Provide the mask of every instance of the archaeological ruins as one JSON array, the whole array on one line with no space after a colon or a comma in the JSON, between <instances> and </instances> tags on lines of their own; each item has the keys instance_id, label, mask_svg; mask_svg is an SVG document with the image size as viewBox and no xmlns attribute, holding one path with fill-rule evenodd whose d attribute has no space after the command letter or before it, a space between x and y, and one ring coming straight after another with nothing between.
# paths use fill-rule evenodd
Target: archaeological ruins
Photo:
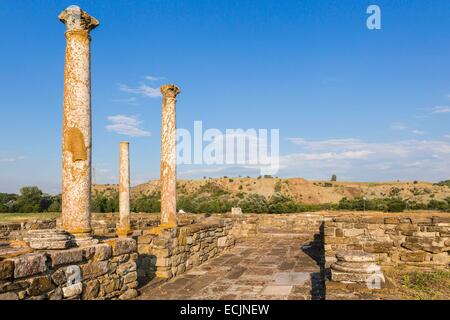
<instances>
[{"instance_id":1,"label":"archaeological ruins","mask_svg":"<svg viewBox=\"0 0 450 320\"><path fill-rule=\"evenodd\" d=\"M70 6L58 16L65 25L66 49L64 76L64 100L62 146L62 210L61 219L0 223L0 300L129 299L357 299L399 298L391 293L385 271L400 266L418 270L448 269L450 264L450 216L437 213L367 213L325 212L293 214L243 214L241 208L233 208L231 213L210 215L177 213L176 194L176 104L180 89L172 84L161 86L162 100L161 146L160 164L161 216L130 213L130 155L128 142L120 142L119 189L120 212L99 217L91 216L91 156L93 147L91 133L90 32L100 25L98 21L76 6Z\"/></svg>"}]
</instances>

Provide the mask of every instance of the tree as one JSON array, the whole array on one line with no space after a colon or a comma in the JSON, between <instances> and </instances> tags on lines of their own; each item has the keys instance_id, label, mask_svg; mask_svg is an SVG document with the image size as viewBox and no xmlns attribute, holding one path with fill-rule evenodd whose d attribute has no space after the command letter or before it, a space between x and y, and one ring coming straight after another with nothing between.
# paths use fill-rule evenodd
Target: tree
<instances>
[{"instance_id":1,"label":"tree","mask_svg":"<svg viewBox=\"0 0 450 320\"><path fill-rule=\"evenodd\" d=\"M26 213L39 212L41 209L41 200L43 193L38 187L34 186L28 186L20 189L20 194L17 201L18 212Z\"/></svg>"},{"instance_id":2,"label":"tree","mask_svg":"<svg viewBox=\"0 0 450 320\"><path fill-rule=\"evenodd\" d=\"M333 174L331 178L331 181L335 182L336 180L337 182L337 178L336 174Z\"/></svg>"}]
</instances>

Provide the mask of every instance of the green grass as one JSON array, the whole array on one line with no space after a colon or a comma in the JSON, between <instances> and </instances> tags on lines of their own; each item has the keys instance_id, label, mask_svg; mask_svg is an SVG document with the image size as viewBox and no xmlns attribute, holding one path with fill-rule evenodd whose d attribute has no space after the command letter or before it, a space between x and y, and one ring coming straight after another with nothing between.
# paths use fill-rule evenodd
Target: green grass
<instances>
[{"instance_id":1,"label":"green grass","mask_svg":"<svg viewBox=\"0 0 450 320\"><path fill-rule=\"evenodd\" d=\"M424 300L450 299L450 271L435 271L431 272L410 272L403 275L401 281L402 286L407 289L408 293L412 295L415 299Z\"/></svg>"},{"instance_id":2,"label":"green grass","mask_svg":"<svg viewBox=\"0 0 450 320\"><path fill-rule=\"evenodd\" d=\"M62 214L58 213L50 213L47 212L43 213L0 213L0 222L20 221L25 220L47 219L57 218Z\"/></svg>"}]
</instances>

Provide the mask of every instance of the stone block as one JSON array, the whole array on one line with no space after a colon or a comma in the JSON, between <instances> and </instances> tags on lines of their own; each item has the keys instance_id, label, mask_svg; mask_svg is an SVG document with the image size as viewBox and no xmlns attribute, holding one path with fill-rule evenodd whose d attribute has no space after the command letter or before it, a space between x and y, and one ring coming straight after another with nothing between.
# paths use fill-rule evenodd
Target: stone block
<instances>
[{"instance_id":1,"label":"stone block","mask_svg":"<svg viewBox=\"0 0 450 320\"><path fill-rule=\"evenodd\" d=\"M85 258L85 259L95 261L101 261L109 259L112 255L112 248L109 244L103 243L99 244L93 245L87 247L83 247L83 254Z\"/></svg>"},{"instance_id":2,"label":"stone block","mask_svg":"<svg viewBox=\"0 0 450 320\"><path fill-rule=\"evenodd\" d=\"M351 229L344 229L343 232L344 236L347 237L356 237L362 235L364 235L365 231L364 229L357 229L353 228Z\"/></svg>"},{"instance_id":3,"label":"stone block","mask_svg":"<svg viewBox=\"0 0 450 320\"><path fill-rule=\"evenodd\" d=\"M426 261L427 255L427 253L423 252L404 252L400 254L400 260L406 262L422 262Z\"/></svg>"},{"instance_id":4,"label":"stone block","mask_svg":"<svg viewBox=\"0 0 450 320\"><path fill-rule=\"evenodd\" d=\"M137 245L135 240L130 238L118 238L114 239L110 239L104 241L108 244L112 247L112 252L113 256L116 256L125 254L129 253L133 253L137 251Z\"/></svg>"},{"instance_id":5,"label":"stone block","mask_svg":"<svg viewBox=\"0 0 450 320\"><path fill-rule=\"evenodd\" d=\"M336 228L330 227L326 227L328 228L324 228L324 236L335 236L336 232Z\"/></svg>"},{"instance_id":6,"label":"stone block","mask_svg":"<svg viewBox=\"0 0 450 320\"><path fill-rule=\"evenodd\" d=\"M107 261L100 261L98 262L93 262L86 264L80 266L81 268L83 280L87 280L89 279L96 278L105 274L109 271L109 262Z\"/></svg>"},{"instance_id":7,"label":"stone block","mask_svg":"<svg viewBox=\"0 0 450 320\"><path fill-rule=\"evenodd\" d=\"M217 239L217 246L221 248L226 247L227 245L227 236L224 236Z\"/></svg>"},{"instance_id":8,"label":"stone block","mask_svg":"<svg viewBox=\"0 0 450 320\"><path fill-rule=\"evenodd\" d=\"M80 295L82 292L83 287L81 282L65 287L62 288L63 293L63 297L67 299L75 297Z\"/></svg>"},{"instance_id":9,"label":"stone block","mask_svg":"<svg viewBox=\"0 0 450 320\"><path fill-rule=\"evenodd\" d=\"M85 300L91 300L97 298L100 288L100 284L98 280L95 279L87 282L86 281L82 294L82 299Z\"/></svg>"},{"instance_id":10,"label":"stone block","mask_svg":"<svg viewBox=\"0 0 450 320\"><path fill-rule=\"evenodd\" d=\"M364 251L368 252L369 253L388 253L391 251L393 247L393 243L391 242L374 242L376 243L369 244L365 244L364 247Z\"/></svg>"},{"instance_id":11,"label":"stone block","mask_svg":"<svg viewBox=\"0 0 450 320\"><path fill-rule=\"evenodd\" d=\"M43 276L39 277L36 277L31 280L29 288L27 290L28 295L33 296L38 296L48 292L49 291L53 290L55 287L52 282L50 276Z\"/></svg>"},{"instance_id":12,"label":"stone block","mask_svg":"<svg viewBox=\"0 0 450 320\"><path fill-rule=\"evenodd\" d=\"M60 266L70 264L74 264L83 261L83 250L79 248L74 248L76 249L61 250L55 251L48 251L47 254L49 258L51 268L56 268Z\"/></svg>"},{"instance_id":13,"label":"stone block","mask_svg":"<svg viewBox=\"0 0 450 320\"><path fill-rule=\"evenodd\" d=\"M139 295L138 294L137 290L133 289L129 289L121 295L119 296L119 300L130 300L135 298Z\"/></svg>"},{"instance_id":14,"label":"stone block","mask_svg":"<svg viewBox=\"0 0 450 320\"><path fill-rule=\"evenodd\" d=\"M10 292L6 292L8 293L4 293L0 294L0 301L3 300L19 300L19 298L17 294L18 293Z\"/></svg>"},{"instance_id":15,"label":"stone block","mask_svg":"<svg viewBox=\"0 0 450 320\"><path fill-rule=\"evenodd\" d=\"M399 218L389 217L388 218L384 218L384 223L387 224L398 224L399 222Z\"/></svg>"},{"instance_id":16,"label":"stone block","mask_svg":"<svg viewBox=\"0 0 450 320\"><path fill-rule=\"evenodd\" d=\"M129 262L119 265L116 272L117 272L118 275L123 276L131 272L136 271L136 263L133 261L129 261Z\"/></svg>"},{"instance_id":17,"label":"stone block","mask_svg":"<svg viewBox=\"0 0 450 320\"><path fill-rule=\"evenodd\" d=\"M135 271L133 272L131 272L127 274L123 277L123 282L126 284L133 282L137 280L137 272Z\"/></svg>"},{"instance_id":18,"label":"stone block","mask_svg":"<svg viewBox=\"0 0 450 320\"><path fill-rule=\"evenodd\" d=\"M16 257L11 259L14 263L14 278L21 278L42 273L47 270L46 263L46 255L39 253L30 253L32 254L27 254Z\"/></svg>"},{"instance_id":19,"label":"stone block","mask_svg":"<svg viewBox=\"0 0 450 320\"><path fill-rule=\"evenodd\" d=\"M30 283L29 282L25 280L21 281L22 280L17 280L13 282L7 282L0 285L0 293L3 293L11 291L22 291L27 289L30 285Z\"/></svg>"},{"instance_id":20,"label":"stone block","mask_svg":"<svg viewBox=\"0 0 450 320\"><path fill-rule=\"evenodd\" d=\"M12 278L14 274L14 262L10 260L3 260L5 261L0 261L0 280L3 280Z\"/></svg>"}]
</instances>

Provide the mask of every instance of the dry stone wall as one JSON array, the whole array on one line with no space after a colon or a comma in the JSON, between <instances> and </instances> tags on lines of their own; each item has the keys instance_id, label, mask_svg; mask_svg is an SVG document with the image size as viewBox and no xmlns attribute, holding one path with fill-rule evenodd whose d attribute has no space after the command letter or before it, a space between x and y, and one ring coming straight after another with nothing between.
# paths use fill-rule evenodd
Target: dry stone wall
<instances>
[{"instance_id":1,"label":"dry stone wall","mask_svg":"<svg viewBox=\"0 0 450 320\"><path fill-rule=\"evenodd\" d=\"M85 300L92 299L130 299L137 296L137 270L136 263L138 255L136 241L132 239L116 239L108 239L101 243L84 247L53 251L34 251L23 248L0 247L0 300L39 300L48 299L52 300L81 299Z\"/></svg>"},{"instance_id":2,"label":"dry stone wall","mask_svg":"<svg viewBox=\"0 0 450 320\"><path fill-rule=\"evenodd\" d=\"M233 225L233 221L226 219L207 219L201 223L197 223L177 228L165 228L161 226L142 231L142 235L137 237L139 257L138 264L138 274L140 278L151 278L155 277L167 279L181 274L195 266L197 266L206 261L231 248L234 244L235 240L230 231Z\"/></svg>"},{"instance_id":3,"label":"dry stone wall","mask_svg":"<svg viewBox=\"0 0 450 320\"><path fill-rule=\"evenodd\" d=\"M326 264L327 267L336 261L336 253L340 252L359 251L375 254L378 264L387 266L403 265L422 268L448 268L450 263L450 217L440 216L429 217L421 216L398 216L386 215L380 216L349 216L335 217L329 221L324 221L324 244Z\"/></svg>"}]
</instances>

